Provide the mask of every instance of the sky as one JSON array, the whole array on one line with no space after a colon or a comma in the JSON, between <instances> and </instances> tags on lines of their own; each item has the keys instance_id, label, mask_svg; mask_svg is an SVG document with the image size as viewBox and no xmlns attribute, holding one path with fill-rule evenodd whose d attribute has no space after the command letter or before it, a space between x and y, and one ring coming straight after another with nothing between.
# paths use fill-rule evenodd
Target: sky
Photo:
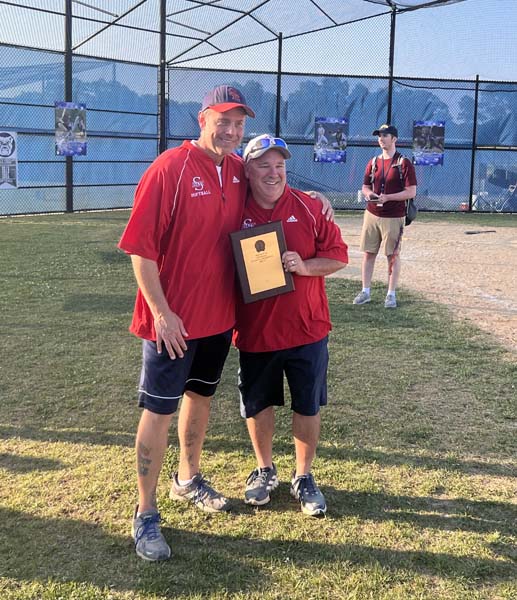
<instances>
[{"instance_id":1,"label":"sky","mask_svg":"<svg viewBox=\"0 0 517 600\"><path fill-rule=\"evenodd\" d=\"M456 4L410 12L398 15L395 43L395 75L399 77L421 77L474 79L477 74L482 79L517 81L517 0L467 0ZM293 72L383 76L388 75L389 37L390 17L386 15L322 32L284 40L282 70ZM63 19L43 12L31 12L15 9L2 3L0 7L0 18L4 25L0 32L0 42L62 50L63 42ZM122 31L119 27L111 29L81 48L80 52L123 59L153 63L157 62L158 45L156 36L151 40L145 33ZM191 62L191 66L216 68L277 71L277 42ZM156 16L157 0L151 0L142 7L141 19L143 24L149 24ZM24 0L38 6L62 10L64 0ZM180 46L179 40L169 39L168 57L173 57ZM106 5L122 8L122 0L110 1ZM87 25L84 35L95 29L98 25ZM139 81L130 82L137 93ZM281 28L281 23L276 23L274 27ZM293 2L286 0L291 7Z\"/></svg>"},{"instance_id":2,"label":"sky","mask_svg":"<svg viewBox=\"0 0 517 600\"><path fill-rule=\"evenodd\" d=\"M395 74L400 76L419 77L474 79L477 73L483 79L517 81L517 0L468 0L460 3L405 13L398 15L395 42ZM388 75L390 17L386 15L324 32L319 32L284 42L283 67L284 71L323 72L348 75ZM247 50L221 56L221 60L207 58L206 63L228 63L231 55L237 57L249 68L276 68L276 44L270 44L270 49L251 52Z\"/></svg>"}]
</instances>

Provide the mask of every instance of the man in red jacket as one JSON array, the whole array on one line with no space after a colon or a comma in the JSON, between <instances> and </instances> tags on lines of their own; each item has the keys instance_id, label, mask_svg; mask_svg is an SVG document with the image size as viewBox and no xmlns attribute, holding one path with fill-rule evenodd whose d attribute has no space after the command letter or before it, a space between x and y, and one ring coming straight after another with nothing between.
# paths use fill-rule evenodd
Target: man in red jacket
<instances>
[{"instance_id":1,"label":"man in red jacket","mask_svg":"<svg viewBox=\"0 0 517 600\"><path fill-rule=\"evenodd\" d=\"M324 277L344 267L348 261L347 247L336 224L328 222L321 213L321 203L304 193L289 187L286 182L285 161L291 156L284 139L263 135L250 140L243 154L251 190L243 214L242 229L273 221L281 221L288 249L282 256L284 268L294 276L295 290L247 304L238 300L235 343L240 352L239 388L241 393L241 414L245 417L257 460L257 467L249 476L246 483L245 502L254 505L263 505L270 501L270 492L279 484L273 457L274 407L284 404L284 372L291 391L292 424L296 459L296 466L292 474L291 493L299 502L304 513L313 516L323 515L326 511L325 499L315 482L311 470L320 433L320 407L327 404L326 378L328 359L327 342L331 324Z\"/></svg>"},{"instance_id":2,"label":"man in red jacket","mask_svg":"<svg viewBox=\"0 0 517 600\"><path fill-rule=\"evenodd\" d=\"M181 399L182 403L178 423L180 458L178 472L174 474L170 495L176 499L189 500L205 511L223 511L229 508L229 501L211 487L199 472L200 456L208 422L211 398L215 392L229 348L235 317L234 268L228 233L239 228L247 186L240 157L233 153L242 141L246 118L255 116L241 92L231 86L218 86L205 96L199 116L200 136L196 141L185 141L181 146L162 153L145 172L137 188L132 213L119 244L131 257L138 288L134 313L130 331L143 339L143 364L139 388L139 406L143 408L136 439L137 467L139 500L134 514L133 529L137 556L150 561L168 559L171 551L160 530L156 498L157 483L167 446L169 425Z\"/></svg>"},{"instance_id":3,"label":"man in red jacket","mask_svg":"<svg viewBox=\"0 0 517 600\"><path fill-rule=\"evenodd\" d=\"M139 405L142 409L136 440L138 496L132 527L137 555L150 562L170 558L171 550L160 530L160 516L157 508L156 489L167 446L169 425L181 399L178 427L180 450L178 472L174 474L170 492L171 498L190 502L207 513L229 510L229 501L209 485L200 472L200 458L208 423L211 399L218 385L231 340L232 329L235 322L235 273L229 233L240 228L247 186L242 159L233 152L242 142L246 118L255 116L241 92L232 86L221 85L207 93L198 116L200 135L196 141L185 141L181 146L162 153L145 172L137 187L133 210L118 247L130 254L138 287L136 302L130 331L143 340L143 359L139 390Z\"/></svg>"}]
</instances>

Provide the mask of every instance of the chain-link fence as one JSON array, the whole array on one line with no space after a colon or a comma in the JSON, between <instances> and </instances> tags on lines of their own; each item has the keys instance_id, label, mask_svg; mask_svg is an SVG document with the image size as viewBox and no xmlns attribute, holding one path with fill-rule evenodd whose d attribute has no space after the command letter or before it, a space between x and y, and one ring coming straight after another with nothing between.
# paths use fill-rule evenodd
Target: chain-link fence
<instances>
[{"instance_id":1,"label":"chain-link fence","mask_svg":"<svg viewBox=\"0 0 517 600\"><path fill-rule=\"evenodd\" d=\"M157 154L157 67L80 57L73 57L73 102L87 104L87 155L73 157L72 183L73 189L73 210L125 207L131 206L135 184L140 176ZM64 58L61 54L4 46L0 46L2 76L0 98L0 130L17 133L18 189L0 189L0 214L53 212L66 210L66 158L55 154L55 102L63 98ZM132 90L126 83L132 80L138 81L146 93L140 94Z\"/></svg>"},{"instance_id":2,"label":"chain-link fence","mask_svg":"<svg viewBox=\"0 0 517 600\"><path fill-rule=\"evenodd\" d=\"M158 0L127 4L126 18L106 27L110 19L78 2L71 32L82 41L67 54L58 40L65 26L62 0L25 0L24 7L14 6L18 2L2 2L0 12L7 21L23 16L23 25L39 49L19 46L8 37L0 45L0 131L17 133L17 188L5 189L1 182L10 178L11 170L3 167L0 182L0 211L1 215L126 207L131 207L134 189L142 173L162 149L198 137L197 116L205 91L224 82L240 88L258 116L248 120L245 140L266 131L286 138L294 155L288 164L289 181L294 187L323 190L338 209L362 208L359 193L367 160L380 151L372 131L389 118L399 129L398 150L412 158L414 121L445 122L443 164L417 166L419 209L446 211L470 210L517 212L517 84L476 79L446 79L397 76L409 59L395 61L395 72L389 72L390 16L384 15L340 28L317 31L305 36L253 45L253 40L238 53L226 55L224 33L210 40L214 54L217 42L221 55L182 66L191 37L167 35L167 67L150 61L157 55L160 37L157 28ZM55 154L54 103L63 100L86 104L87 155L64 158ZM346 161L338 163L315 161L315 118L347 119ZM304 55L307 73L286 70ZM92 52L98 31L104 32L95 57L78 54ZM132 62L120 60L125 44ZM348 50L355 39L359 54L355 56ZM176 21L186 12L169 10ZM142 63L134 62L135 48L142 57ZM217 26L207 20L199 30ZM67 80L71 91L65 99Z\"/></svg>"},{"instance_id":3,"label":"chain-link fence","mask_svg":"<svg viewBox=\"0 0 517 600\"><path fill-rule=\"evenodd\" d=\"M169 98L173 98L176 90L181 90L181 102L171 100L169 106L169 146L175 145L184 138L194 138L197 134L197 114L200 108L203 91L223 82L240 88L257 114L256 118L247 122L247 139L264 132L274 133L288 140L293 156L288 164L289 182L296 187L321 190L330 197L335 207L343 210L363 207L360 193L365 167L369 159L378 152L377 139L371 132L385 120L388 109L388 83L387 78L343 77L324 75L274 74L183 69L172 69L169 74ZM495 84L463 81L413 80L394 81L391 114L399 132L397 147L404 154L412 158L414 120L445 121L445 140L443 165L416 165L418 183L418 205L421 210L444 211L475 210L517 212L517 196L515 189L517 174L517 128L515 122L517 107L517 84ZM330 163L315 161L315 117L346 117L349 126L346 162ZM478 116L477 137L474 141L474 125L476 111ZM280 89L280 102L277 106L277 89ZM501 178L501 170L507 174L506 178Z\"/></svg>"}]
</instances>

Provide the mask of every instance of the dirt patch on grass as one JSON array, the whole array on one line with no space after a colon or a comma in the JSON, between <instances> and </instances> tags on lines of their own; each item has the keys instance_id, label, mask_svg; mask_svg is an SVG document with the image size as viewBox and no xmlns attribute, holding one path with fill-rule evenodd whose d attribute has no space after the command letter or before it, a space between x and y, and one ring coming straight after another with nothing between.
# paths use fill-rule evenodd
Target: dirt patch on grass
<instances>
[{"instance_id":1,"label":"dirt patch on grass","mask_svg":"<svg viewBox=\"0 0 517 600\"><path fill-rule=\"evenodd\" d=\"M517 227L482 227L445 223L427 223L418 220L405 229L402 248L402 266L400 286L420 293L429 300L446 305L456 318L466 319L492 335L517 357ZM362 222L362 217L338 217L337 221L343 231L343 238L349 246L350 264L338 275L361 281L361 264L362 254L359 249L359 240ZM377 261L374 276L375 281L387 282L386 262L380 256ZM373 299L380 303L384 298Z\"/></svg>"}]
</instances>

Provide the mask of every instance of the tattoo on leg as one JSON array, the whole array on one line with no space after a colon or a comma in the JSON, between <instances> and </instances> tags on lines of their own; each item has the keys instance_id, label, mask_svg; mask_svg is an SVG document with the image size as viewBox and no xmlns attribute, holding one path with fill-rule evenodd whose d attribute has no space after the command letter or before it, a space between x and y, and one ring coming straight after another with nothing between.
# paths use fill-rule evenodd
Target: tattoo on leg
<instances>
[{"instance_id":1,"label":"tattoo on leg","mask_svg":"<svg viewBox=\"0 0 517 600\"><path fill-rule=\"evenodd\" d=\"M185 443L186 447L190 448L191 447L197 442L197 433L192 431L187 431L185 438Z\"/></svg>"},{"instance_id":2,"label":"tattoo on leg","mask_svg":"<svg viewBox=\"0 0 517 600\"><path fill-rule=\"evenodd\" d=\"M143 476L147 476L149 472L149 468L153 460L146 457L150 455L150 448L147 448L143 443L139 442L137 446L137 470L139 475Z\"/></svg>"}]
</instances>

